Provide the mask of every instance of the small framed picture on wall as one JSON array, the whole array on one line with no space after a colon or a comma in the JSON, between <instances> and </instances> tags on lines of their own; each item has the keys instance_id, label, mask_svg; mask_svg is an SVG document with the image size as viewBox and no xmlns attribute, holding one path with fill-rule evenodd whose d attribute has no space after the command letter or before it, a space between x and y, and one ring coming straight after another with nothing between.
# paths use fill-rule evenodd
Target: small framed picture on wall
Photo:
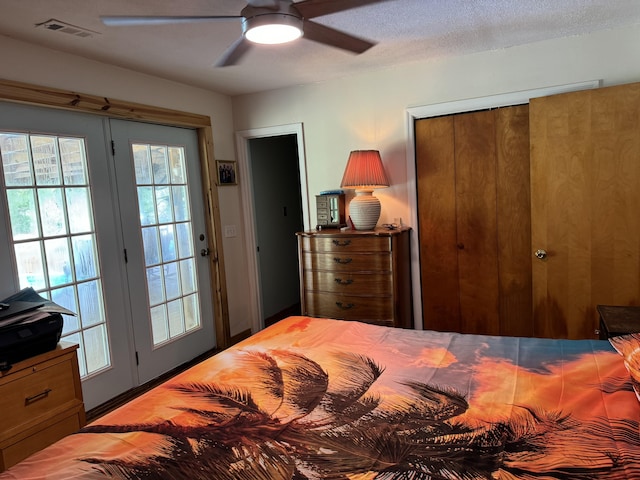
<instances>
[{"instance_id":1,"label":"small framed picture on wall","mask_svg":"<svg viewBox=\"0 0 640 480\"><path fill-rule=\"evenodd\" d=\"M235 161L220 160L216 160L217 173L217 177L218 185L237 185L237 170Z\"/></svg>"}]
</instances>

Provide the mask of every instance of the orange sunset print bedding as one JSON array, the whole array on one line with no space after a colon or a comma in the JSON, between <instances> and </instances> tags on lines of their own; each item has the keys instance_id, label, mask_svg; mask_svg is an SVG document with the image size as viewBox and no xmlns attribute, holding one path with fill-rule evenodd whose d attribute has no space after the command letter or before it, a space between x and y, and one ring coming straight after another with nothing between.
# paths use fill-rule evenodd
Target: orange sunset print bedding
<instances>
[{"instance_id":1,"label":"orange sunset print bedding","mask_svg":"<svg viewBox=\"0 0 640 480\"><path fill-rule=\"evenodd\" d=\"M640 479L639 403L623 358L607 341L581 341L485 336L397 329L337 320L290 317L201 363L5 472L0 479L226 479L269 480L342 479L346 480L491 479Z\"/></svg>"}]
</instances>

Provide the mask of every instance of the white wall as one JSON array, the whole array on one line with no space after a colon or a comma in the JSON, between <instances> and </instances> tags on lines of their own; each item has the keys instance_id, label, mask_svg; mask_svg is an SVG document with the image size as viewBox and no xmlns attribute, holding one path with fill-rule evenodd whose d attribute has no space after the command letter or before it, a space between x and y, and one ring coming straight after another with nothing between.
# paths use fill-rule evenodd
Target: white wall
<instances>
[{"instance_id":1,"label":"white wall","mask_svg":"<svg viewBox=\"0 0 640 480\"><path fill-rule=\"evenodd\" d=\"M415 204L414 179L408 177L408 155L413 149L408 143L411 137L407 109L434 105L601 79L603 86L640 81L640 25L629 27L498 50L383 69L328 82L277 90L233 98L234 125L238 131L299 123L303 124L307 167L309 203L311 210L310 227L316 224L313 195L323 190L338 188L349 152L354 149L380 149L392 187L375 192L382 204L380 223L391 223L397 218L415 228L411 204ZM419 265L416 230L414 230L412 259L415 323L421 329L421 306L419 302Z\"/></svg>"},{"instance_id":2,"label":"white wall","mask_svg":"<svg viewBox=\"0 0 640 480\"><path fill-rule=\"evenodd\" d=\"M354 149L376 148L381 151L392 187L375 192L382 202L381 223L389 223L399 216L408 224L411 217L408 202L406 163L407 138L406 115L407 108L599 79L608 85L640 81L640 26L599 32L589 35L554 40L489 52L394 67L329 82L291 88L233 98L235 130L241 130L302 122L304 129L312 226L316 223L313 196L321 190L338 188L349 152Z\"/></svg>"},{"instance_id":3,"label":"white wall","mask_svg":"<svg viewBox=\"0 0 640 480\"><path fill-rule=\"evenodd\" d=\"M79 57L35 46L0 35L0 49L2 57L0 64L0 78L101 96L210 116L212 125L215 157L219 159L235 159L235 141L233 132L231 99L227 96L111 66ZM251 324L248 304L244 298L248 289L247 266L244 254L245 250L238 238L224 239L224 246L231 329L232 336L249 328ZM231 224L242 225L239 187L225 187L219 189L219 197L222 225Z\"/></svg>"},{"instance_id":4,"label":"white wall","mask_svg":"<svg viewBox=\"0 0 640 480\"><path fill-rule=\"evenodd\" d=\"M380 149L393 187L376 192L383 204L381 224L401 216L406 224L411 217L408 204L406 161L407 132L405 122L406 108L597 79L608 85L640 81L640 26L635 26L454 58L409 64L328 82L233 98L109 66L78 57L36 47L0 36L0 48L3 54L0 70L0 78L71 90L207 115L212 119L216 159L236 159L233 132L303 122L311 211L311 225L315 225L314 196L318 191L338 187L349 151L353 149L373 148ZM238 238L225 239L224 248L232 336L250 328L252 322L247 294L249 290L241 201L239 187L220 187L219 196L222 225L237 225Z\"/></svg>"}]
</instances>

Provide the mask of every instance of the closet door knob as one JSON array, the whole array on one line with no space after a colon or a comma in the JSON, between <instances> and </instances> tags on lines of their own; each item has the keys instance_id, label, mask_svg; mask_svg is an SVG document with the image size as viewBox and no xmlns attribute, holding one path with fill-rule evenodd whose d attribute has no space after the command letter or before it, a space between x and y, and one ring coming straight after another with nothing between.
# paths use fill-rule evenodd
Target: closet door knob
<instances>
[{"instance_id":1,"label":"closet door knob","mask_svg":"<svg viewBox=\"0 0 640 480\"><path fill-rule=\"evenodd\" d=\"M543 260L547 258L547 252L543 249L539 249L535 251L534 254L538 259Z\"/></svg>"}]
</instances>

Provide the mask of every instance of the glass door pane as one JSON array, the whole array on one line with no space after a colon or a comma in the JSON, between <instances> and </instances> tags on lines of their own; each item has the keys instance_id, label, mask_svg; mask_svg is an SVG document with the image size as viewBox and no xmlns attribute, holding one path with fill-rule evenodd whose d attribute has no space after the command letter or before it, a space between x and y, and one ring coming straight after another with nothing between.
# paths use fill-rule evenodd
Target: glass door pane
<instances>
[{"instance_id":1,"label":"glass door pane","mask_svg":"<svg viewBox=\"0 0 640 480\"><path fill-rule=\"evenodd\" d=\"M111 366L101 274L97 254L98 248L95 230L85 144L84 138L5 132L0 132L0 152L2 156L2 168L12 241L20 288L31 287L44 296L76 313L77 317L65 315L62 339L79 344L79 361L81 377L85 378Z\"/></svg>"},{"instance_id":2,"label":"glass door pane","mask_svg":"<svg viewBox=\"0 0 640 480\"><path fill-rule=\"evenodd\" d=\"M149 301L153 346L157 347L201 326L201 321L195 270L194 246L185 161L185 149L180 146L134 143L131 147L133 157L141 231L140 230L145 262L147 288Z\"/></svg>"}]
</instances>

